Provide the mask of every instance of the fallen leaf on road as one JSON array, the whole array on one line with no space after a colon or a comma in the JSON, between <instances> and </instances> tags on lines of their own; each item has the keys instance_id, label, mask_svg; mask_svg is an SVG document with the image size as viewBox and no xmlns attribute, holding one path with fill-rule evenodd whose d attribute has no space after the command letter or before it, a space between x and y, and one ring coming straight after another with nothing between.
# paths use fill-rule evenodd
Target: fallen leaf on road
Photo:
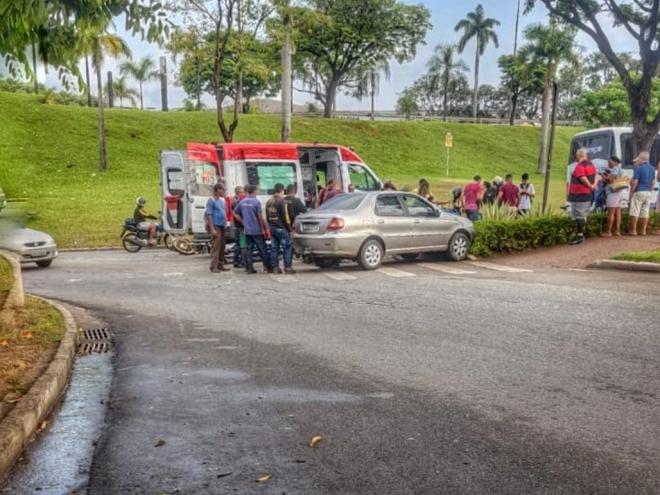
<instances>
[{"instance_id":1,"label":"fallen leaf on road","mask_svg":"<svg viewBox=\"0 0 660 495\"><path fill-rule=\"evenodd\" d=\"M158 438L155 443L154 446L156 447L160 447L166 444L166 442L164 439L160 438Z\"/></svg>"},{"instance_id":2,"label":"fallen leaf on road","mask_svg":"<svg viewBox=\"0 0 660 495\"><path fill-rule=\"evenodd\" d=\"M221 473L217 475L217 478L222 478L230 475L233 474L233 471L229 471L227 472Z\"/></svg>"},{"instance_id":3,"label":"fallen leaf on road","mask_svg":"<svg viewBox=\"0 0 660 495\"><path fill-rule=\"evenodd\" d=\"M0 340L0 346L7 346L9 345L9 341L6 339L2 339L4 340Z\"/></svg>"},{"instance_id":4,"label":"fallen leaf on road","mask_svg":"<svg viewBox=\"0 0 660 495\"><path fill-rule=\"evenodd\" d=\"M260 483L268 481L272 478L272 475L268 474L266 474L261 476L255 480L256 482Z\"/></svg>"},{"instance_id":5,"label":"fallen leaf on road","mask_svg":"<svg viewBox=\"0 0 660 495\"><path fill-rule=\"evenodd\" d=\"M309 446L313 448L317 446L322 440L323 438L320 436L314 436L311 440Z\"/></svg>"}]
</instances>

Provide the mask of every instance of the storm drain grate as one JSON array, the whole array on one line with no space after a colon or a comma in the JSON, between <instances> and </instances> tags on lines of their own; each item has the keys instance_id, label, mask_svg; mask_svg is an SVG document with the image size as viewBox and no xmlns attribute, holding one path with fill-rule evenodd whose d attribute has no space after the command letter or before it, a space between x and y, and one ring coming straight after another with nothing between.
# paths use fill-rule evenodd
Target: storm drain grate
<instances>
[{"instance_id":1,"label":"storm drain grate","mask_svg":"<svg viewBox=\"0 0 660 495\"><path fill-rule=\"evenodd\" d=\"M93 329L86 329L82 331L81 340L78 347L79 354L85 355L95 353L108 353L112 346L112 335L108 328L95 328Z\"/></svg>"}]
</instances>

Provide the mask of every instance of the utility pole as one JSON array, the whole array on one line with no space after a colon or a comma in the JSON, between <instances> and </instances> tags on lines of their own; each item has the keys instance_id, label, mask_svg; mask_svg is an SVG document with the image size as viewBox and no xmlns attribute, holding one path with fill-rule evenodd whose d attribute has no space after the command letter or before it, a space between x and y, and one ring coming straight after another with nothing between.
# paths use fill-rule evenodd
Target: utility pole
<instances>
[{"instance_id":1,"label":"utility pole","mask_svg":"<svg viewBox=\"0 0 660 495\"><path fill-rule=\"evenodd\" d=\"M87 89L86 90L88 107L92 107L92 101L91 86L90 72L89 63L89 59L88 55L85 55L85 62L86 82Z\"/></svg>"},{"instance_id":2,"label":"utility pole","mask_svg":"<svg viewBox=\"0 0 660 495\"><path fill-rule=\"evenodd\" d=\"M516 16L515 31L514 46L513 53L514 57L517 53L518 37L519 30L520 10L520 0L517 0L517 11Z\"/></svg>"},{"instance_id":3,"label":"utility pole","mask_svg":"<svg viewBox=\"0 0 660 495\"><path fill-rule=\"evenodd\" d=\"M37 62L36 45L33 41L31 46L32 50L33 68L34 88L35 94L38 94L39 92L37 73Z\"/></svg>"},{"instance_id":4,"label":"utility pole","mask_svg":"<svg viewBox=\"0 0 660 495\"><path fill-rule=\"evenodd\" d=\"M108 107L113 109L114 105L114 95L113 80L113 76L112 71L108 71L107 74L107 83L108 103Z\"/></svg>"},{"instance_id":5,"label":"utility pole","mask_svg":"<svg viewBox=\"0 0 660 495\"><path fill-rule=\"evenodd\" d=\"M542 208L542 212L546 212L547 203L551 173L553 149L554 145L556 125L556 116L558 97L558 84L553 81L553 104L551 118L551 127L549 139L547 161L547 165L545 175L543 197Z\"/></svg>"},{"instance_id":6,"label":"utility pole","mask_svg":"<svg viewBox=\"0 0 660 495\"><path fill-rule=\"evenodd\" d=\"M290 34L290 21L289 0L285 1L283 7L283 23L285 32L285 36L281 52L281 63L282 67L281 86L281 142L289 142L291 138L292 88L292 42Z\"/></svg>"},{"instance_id":7,"label":"utility pole","mask_svg":"<svg viewBox=\"0 0 660 495\"><path fill-rule=\"evenodd\" d=\"M162 111L168 111L168 106L167 83L167 65L165 56L160 56L160 75L161 89Z\"/></svg>"}]
</instances>

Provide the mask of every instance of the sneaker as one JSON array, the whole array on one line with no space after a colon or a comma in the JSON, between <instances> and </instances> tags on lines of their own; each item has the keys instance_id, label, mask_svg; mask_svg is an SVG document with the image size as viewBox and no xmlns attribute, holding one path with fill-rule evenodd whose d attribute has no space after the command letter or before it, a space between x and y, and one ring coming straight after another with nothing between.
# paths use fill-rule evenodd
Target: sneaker
<instances>
[{"instance_id":1,"label":"sneaker","mask_svg":"<svg viewBox=\"0 0 660 495\"><path fill-rule=\"evenodd\" d=\"M292 268L287 268L283 271L288 275L292 275L296 273L296 271Z\"/></svg>"},{"instance_id":2,"label":"sneaker","mask_svg":"<svg viewBox=\"0 0 660 495\"><path fill-rule=\"evenodd\" d=\"M282 268L278 267L275 272L278 274L283 274L283 272Z\"/></svg>"},{"instance_id":3,"label":"sneaker","mask_svg":"<svg viewBox=\"0 0 660 495\"><path fill-rule=\"evenodd\" d=\"M213 273L220 273L222 270L216 268L212 268L210 271Z\"/></svg>"},{"instance_id":4,"label":"sneaker","mask_svg":"<svg viewBox=\"0 0 660 495\"><path fill-rule=\"evenodd\" d=\"M583 243L584 241L584 236L579 236L569 242L570 245L578 245Z\"/></svg>"}]
</instances>

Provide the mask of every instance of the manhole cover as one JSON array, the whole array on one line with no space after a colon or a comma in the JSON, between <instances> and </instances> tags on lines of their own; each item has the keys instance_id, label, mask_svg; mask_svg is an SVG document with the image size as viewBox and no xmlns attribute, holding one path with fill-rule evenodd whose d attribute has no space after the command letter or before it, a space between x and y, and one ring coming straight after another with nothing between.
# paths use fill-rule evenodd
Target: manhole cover
<instances>
[{"instance_id":1,"label":"manhole cover","mask_svg":"<svg viewBox=\"0 0 660 495\"><path fill-rule=\"evenodd\" d=\"M95 353L108 353L112 346L112 335L108 328L94 328L92 329L86 329L82 331L82 334L78 349L78 354L85 355Z\"/></svg>"}]
</instances>

